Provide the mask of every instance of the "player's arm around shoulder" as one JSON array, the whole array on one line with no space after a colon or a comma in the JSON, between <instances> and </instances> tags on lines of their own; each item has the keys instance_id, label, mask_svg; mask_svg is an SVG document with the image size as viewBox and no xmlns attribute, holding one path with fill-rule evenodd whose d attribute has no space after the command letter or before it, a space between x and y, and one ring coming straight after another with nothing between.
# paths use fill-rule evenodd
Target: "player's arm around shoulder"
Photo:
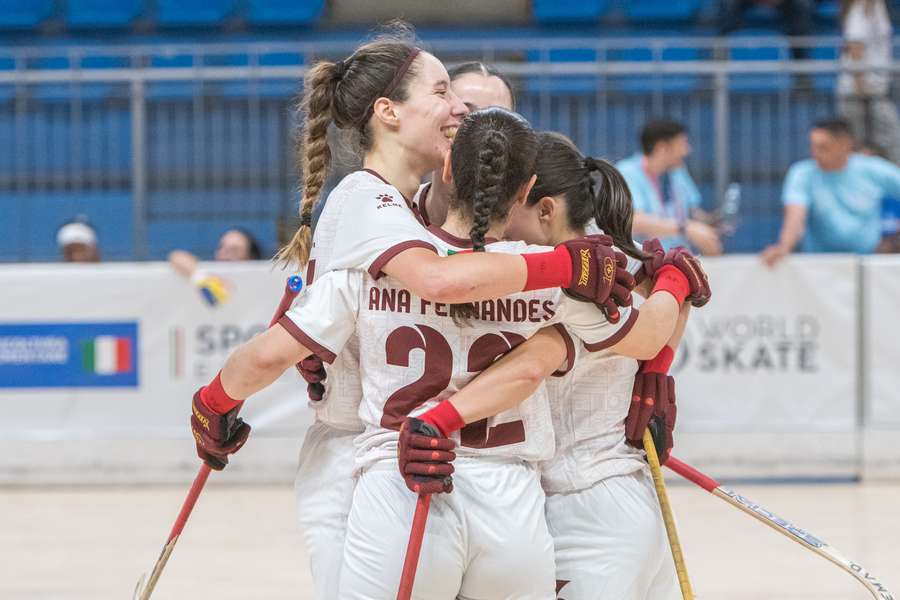
<instances>
[{"instance_id":1,"label":"player's arm around shoulder","mask_svg":"<svg viewBox=\"0 0 900 600\"><path fill-rule=\"evenodd\" d=\"M556 372L571 370L575 352L572 340L561 324L542 328L530 338L500 358L449 399L466 424L499 414L514 407L535 393L544 380Z\"/></svg>"},{"instance_id":2,"label":"player's arm around shoulder","mask_svg":"<svg viewBox=\"0 0 900 600\"><path fill-rule=\"evenodd\" d=\"M331 363L355 331L363 275L360 271L330 271L304 289L287 312L274 325L237 348L227 360L221 374L223 386L232 398L246 398L274 382L284 371L314 353L327 362Z\"/></svg>"}]
</instances>

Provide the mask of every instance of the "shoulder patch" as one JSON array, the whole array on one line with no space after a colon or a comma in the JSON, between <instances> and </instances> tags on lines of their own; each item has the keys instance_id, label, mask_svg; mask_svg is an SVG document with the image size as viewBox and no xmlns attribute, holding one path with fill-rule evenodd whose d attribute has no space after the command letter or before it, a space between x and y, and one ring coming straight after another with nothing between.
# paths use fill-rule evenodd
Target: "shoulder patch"
<instances>
[{"instance_id":1,"label":"shoulder patch","mask_svg":"<svg viewBox=\"0 0 900 600\"><path fill-rule=\"evenodd\" d=\"M404 206L396 200L392 194L386 193L381 193L376 196L376 200L378 201L378 209L385 208L390 206L394 206L402 208Z\"/></svg>"}]
</instances>

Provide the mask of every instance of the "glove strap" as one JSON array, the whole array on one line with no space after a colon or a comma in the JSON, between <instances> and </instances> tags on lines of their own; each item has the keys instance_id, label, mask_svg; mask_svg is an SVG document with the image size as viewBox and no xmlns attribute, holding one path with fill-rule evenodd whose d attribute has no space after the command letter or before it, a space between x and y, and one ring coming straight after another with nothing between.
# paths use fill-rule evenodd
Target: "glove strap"
<instances>
[{"instance_id":1,"label":"glove strap","mask_svg":"<svg viewBox=\"0 0 900 600\"><path fill-rule=\"evenodd\" d=\"M673 349L666 344L654 358L644 363L641 369L641 372L648 373L667 373L674 359L675 354Z\"/></svg>"},{"instance_id":2,"label":"glove strap","mask_svg":"<svg viewBox=\"0 0 900 600\"><path fill-rule=\"evenodd\" d=\"M434 426L443 436L447 437L452 433L464 427L465 423L457 410L449 400L444 400L433 408L418 416L418 418Z\"/></svg>"},{"instance_id":3,"label":"glove strap","mask_svg":"<svg viewBox=\"0 0 900 600\"><path fill-rule=\"evenodd\" d=\"M653 292L664 291L670 293L681 306L690 293L690 284L686 276L676 267L672 265L665 265L657 271Z\"/></svg>"},{"instance_id":4,"label":"glove strap","mask_svg":"<svg viewBox=\"0 0 900 600\"><path fill-rule=\"evenodd\" d=\"M221 370L210 384L201 389L200 394L200 400L206 408L220 415L224 415L236 407L242 404L242 401L231 398L225 391L222 385L220 376Z\"/></svg>"},{"instance_id":5,"label":"glove strap","mask_svg":"<svg viewBox=\"0 0 900 600\"><path fill-rule=\"evenodd\" d=\"M522 291L527 291L559 287L569 287L572 279L572 260L569 252L566 247L561 245L557 247L552 251L546 252L525 254L521 255L525 261L527 270L526 283Z\"/></svg>"}]
</instances>

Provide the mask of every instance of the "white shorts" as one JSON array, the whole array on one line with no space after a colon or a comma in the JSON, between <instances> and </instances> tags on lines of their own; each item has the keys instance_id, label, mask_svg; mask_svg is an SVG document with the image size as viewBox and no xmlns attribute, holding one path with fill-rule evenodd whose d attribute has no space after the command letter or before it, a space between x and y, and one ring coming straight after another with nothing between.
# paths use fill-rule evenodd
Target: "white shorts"
<instances>
[{"instance_id":1,"label":"white shorts","mask_svg":"<svg viewBox=\"0 0 900 600\"><path fill-rule=\"evenodd\" d=\"M548 525L554 539L560 600L678 600L681 596L660 510L652 480L644 469L631 474L607 478L582 491L547 495L546 508Z\"/></svg>"},{"instance_id":2,"label":"white shorts","mask_svg":"<svg viewBox=\"0 0 900 600\"><path fill-rule=\"evenodd\" d=\"M322 600L332 600L336 598L341 566L347 519L349 514L356 480L353 476L355 448L353 440L359 433L334 428L317 420L308 430L299 456L299 466L294 484L298 517L306 545L317 599Z\"/></svg>"},{"instance_id":3,"label":"white shorts","mask_svg":"<svg viewBox=\"0 0 900 600\"><path fill-rule=\"evenodd\" d=\"M544 497L536 468L521 462L459 457L455 462L454 492L432 496L412 597L421 600L551 600L555 598L553 546L543 513ZM383 461L363 472L356 487L348 526L339 598L343 600L393 600L396 596L416 503L416 495L406 487L394 461Z\"/></svg>"}]
</instances>

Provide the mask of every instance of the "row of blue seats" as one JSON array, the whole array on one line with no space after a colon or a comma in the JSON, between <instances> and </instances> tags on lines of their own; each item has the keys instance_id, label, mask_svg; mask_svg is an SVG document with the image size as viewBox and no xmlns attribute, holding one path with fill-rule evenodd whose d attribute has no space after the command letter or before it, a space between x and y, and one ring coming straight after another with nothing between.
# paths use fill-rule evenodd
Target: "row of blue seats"
<instances>
[{"instance_id":1,"label":"row of blue seats","mask_svg":"<svg viewBox=\"0 0 900 600\"><path fill-rule=\"evenodd\" d=\"M14 193L0 192L0 208L5 216L0 222L0 262L27 260L34 261L58 261L60 254L55 242L55 234L61 225L79 215L86 216L97 231L104 260L129 260L135 258L133 201L129 191L99 191ZM276 214L244 216L236 213L231 215L187 216L172 215L150 220L147 225L148 259L163 260L171 249L185 249L203 258L211 258L218 239L226 229L238 225L250 231L258 240L266 253L272 253L277 247ZM781 222L780 210L777 204L778 184L762 184L754 186L745 186L744 196L755 203L749 207L745 202L737 231L725 244L730 252L754 252L775 239ZM160 193L151 196L151 200L161 200L164 195L170 196L167 202L186 200L191 203L214 208L226 192ZM244 190L240 192L248 202L263 201L274 194L273 190ZM761 204L772 209L760 211Z\"/></svg>"},{"instance_id":2,"label":"row of blue seats","mask_svg":"<svg viewBox=\"0 0 900 600\"><path fill-rule=\"evenodd\" d=\"M134 207L131 194L127 191L97 191L16 193L0 192L0 210L4 216L0 221L0 262L25 260L50 261L60 259L60 254L55 242L55 235L60 226L78 216L85 216L97 231L103 258L109 260L129 260L134 258ZM276 194L274 190L232 190L227 192L155 193L149 195L148 201L172 203L182 201L195 205L205 206L210 214L201 217L173 215L151 220L147 223L148 258L159 260L164 259L169 251L178 248L188 250L203 258L211 258L220 235L230 227L239 225L252 233L267 253L273 252L277 244L276 213L245 215L238 213L227 216L211 214L223 197L239 195L248 203L265 202Z\"/></svg>"},{"instance_id":3,"label":"row of blue seats","mask_svg":"<svg viewBox=\"0 0 900 600\"><path fill-rule=\"evenodd\" d=\"M0 0L0 29L31 29L56 16L61 16L67 25L73 28L114 28L131 26L139 17L151 15L158 24L165 27L199 26L216 25L233 16L241 15L250 23L258 25L309 25L315 23L322 13L325 0L69 0L62 2L51 0Z\"/></svg>"},{"instance_id":4,"label":"row of blue seats","mask_svg":"<svg viewBox=\"0 0 900 600\"><path fill-rule=\"evenodd\" d=\"M48 20L60 17L71 28L123 28L134 24L139 18L148 17L163 27L214 26L233 18L242 18L252 25L268 26L275 25L301 26L315 24L322 16L325 0L0 0L0 29L33 29ZM619 15L634 23L652 22L678 24L694 21L704 15L714 18L719 0L565 0L532 0L533 21L540 24L581 23L597 22L610 15ZM824 21L834 21L838 12L836 0L823 0L817 3L816 13ZM763 6L752 9L750 17L763 20L776 18L774 9Z\"/></svg>"}]
</instances>

